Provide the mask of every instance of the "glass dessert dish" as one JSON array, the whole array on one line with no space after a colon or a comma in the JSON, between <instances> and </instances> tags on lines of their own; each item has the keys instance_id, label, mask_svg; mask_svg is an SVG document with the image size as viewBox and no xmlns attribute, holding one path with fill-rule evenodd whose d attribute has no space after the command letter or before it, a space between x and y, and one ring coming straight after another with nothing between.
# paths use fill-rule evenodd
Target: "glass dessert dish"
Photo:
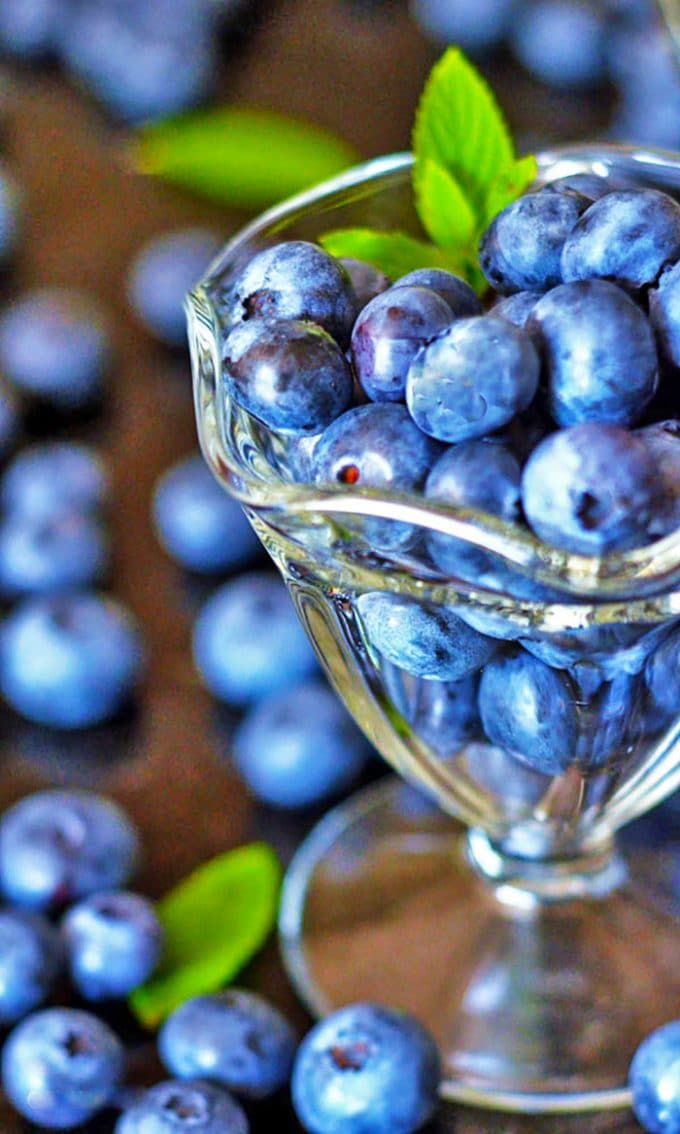
<instances>
[{"instance_id":1,"label":"glass dessert dish","mask_svg":"<svg viewBox=\"0 0 680 1134\"><path fill-rule=\"evenodd\" d=\"M680 786L680 700L677 696L680 641L680 531L645 547L594 558L558 550L519 527L480 513L437 505L421 496L387 495L368 488L307 484L305 470L315 441L275 434L228 398L222 376L223 300L232 278L257 251L282 239L314 239L327 230L354 224L419 231L412 204L409 154L372 161L271 211L244 229L223 251L188 301L198 427L205 459L225 489L239 499L282 575L330 680L372 742L402 777L381 779L327 814L305 842L288 870L279 922L284 959L298 991L315 1015L360 998L380 1001L412 1011L437 1036L444 1064L443 1096L476 1105L528 1112L575 1111L628 1105L627 1070L636 1046L652 1028L680 1015L679 916L662 848L638 840L632 852L621 850L615 832ZM539 182L582 172L680 193L680 158L601 145L548 152L539 157ZM486 647L469 671L438 681L390 661L390 635L412 618L434 633L434 652L455 626L480 632ZM475 690L482 673L488 712L516 716L520 738L512 752L489 742L474 711L460 710L460 691L465 681ZM528 694L505 664L516 657L538 659L547 682ZM431 540L450 540L462 567L446 576L426 553ZM538 718L548 722L542 749L520 725Z\"/></svg>"}]
</instances>

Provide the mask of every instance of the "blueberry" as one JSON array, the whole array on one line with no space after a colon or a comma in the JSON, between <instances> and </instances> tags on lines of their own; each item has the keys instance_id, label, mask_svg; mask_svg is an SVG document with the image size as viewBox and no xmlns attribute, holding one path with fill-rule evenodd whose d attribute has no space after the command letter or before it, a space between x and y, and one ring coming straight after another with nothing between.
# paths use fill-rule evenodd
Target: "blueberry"
<instances>
[{"instance_id":1,"label":"blueberry","mask_svg":"<svg viewBox=\"0 0 680 1134\"><path fill-rule=\"evenodd\" d=\"M15 250L21 230L21 219L20 194L13 180L5 170L0 167L0 264L4 264ZM0 38L2 34L1 23L3 17L4 7L0 11ZM18 0L23 4L26 0Z\"/></svg>"},{"instance_id":2,"label":"blueberry","mask_svg":"<svg viewBox=\"0 0 680 1134\"><path fill-rule=\"evenodd\" d=\"M515 292L498 300L491 309L494 316L506 319L518 327L523 328L538 301L543 293L529 290Z\"/></svg>"},{"instance_id":3,"label":"blueberry","mask_svg":"<svg viewBox=\"0 0 680 1134\"><path fill-rule=\"evenodd\" d=\"M130 614L119 602L83 591L70 594L54 594L28 598L14 609L0 630L0 691L15 710L32 721L57 728L74 729L97 724L115 715L129 699L140 676L144 655L140 633Z\"/></svg>"},{"instance_id":4,"label":"blueberry","mask_svg":"<svg viewBox=\"0 0 680 1134\"><path fill-rule=\"evenodd\" d=\"M0 593L10 598L22 595L71 590L94 584L102 579L107 571L109 559L109 543L104 529L98 518L75 512L63 512L43 519L16 513L6 516L0 523Z\"/></svg>"},{"instance_id":5,"label":"blueberry","mask_svg":"<svg viewBox=\"0 0 680 1134\"><path fill-rule=\"evenodd\" d=\"M68 1129L88 1120L111 1102L123 1074L123 1048L117 1037L105 1023L86 1012L65 1008L52 1008L33 1013L13 1028L2 1050L2 1079L4 1091L14 1107L28 1120L51 1129Z\"/></svg>"},{"instance_id":6,"label":"blueberry","mask_svg":"<svg viewBox=\"0 0 680 1134\"><path fill-rule=\"evenodd\" d=\"M472 675L457 681L448 682L425 680L417 681L408 710L408 718L417 736L433 749L441 757L449 756L463 743L481 735L481 722L477 705L478 685L478 675Z\"/></svg>"},{"instance_id":7,"label":"blueberry","mask_svg":"<svg viewBox=\"0 0 680 1134\"><path fill-rule=\"evenodd\" d=\"M485 54L500 44L507 33L518 6L517 0L411 0L410 8L413 18L427 36L438 43L457 43L465 52L475 56Z\"/></svg>"},{"instance_id":8,"label":"blueberry","mask_svg":"<svg viewBox=\"0 0 680 1134\"><path fill-rule=\"evenodd\" d=\"M567 192L575 192L589 199L591 202L597 200L613 189L624 187L618 182L613 182L610 177L593 173L584 172L564 175L549 182L544 188L558 193Z\"/></svg>"},{"instance_id":9,"label":"blueberry","mask_svg":"<svg viewBox=\"0 0 680 1134\"><path fill-rule=\"evenodd\" d=\"M55 45L58 30L62 24L65 16L63 0L4 0L0 7L0 49L23 59L39 59L51 53Z\"/></svg>"},{"instance_id":10,"label":"blueberry","mask_svg":"<svg viewBox=\"0 0 680 1134\"><path fill-rule=\"evenodd\" d=\"M373 298L391 286L392 281L381 271L372 265L360 260L349 257L339 257L338 261L348 274L356 299L357 313Z\"/></svg>"},{"instance_id":11,"label":"blueberry","mask_svg":"<svg viewBox=\"0 0 680 1134\"><path fill-rule=\"evenodd\" d=\"M629 426L638 420L655 393L658 373L658 360L652 329L643 311L615 284L602 280L585 280L564 284L552 290L537 303L526 325L542 358L550 412L559 425L566 426L589 421Z\"/></svg>"},{"instance_id":12,"label":"blueberry","mask_svg":"<svg viewBox=\"0 0 680 1134\"><path fill-rule=\"evenodd\" d=\"M650 320L655 333L660 355L666 364L675 369L680 369L680 259L677 262L663 270L656 286L650 289L648 295Z\"/></svg>"},{"instance_id":13,"label":"blueberry","mask_svg":"<svg viewBox=\"0 0 680 1134\"><path fill-rule=\"evenodd\" d=\"M544 633L536 632L530 636L520 638L525 649L553 668L568 669L585 666L596 667L603 679L610 679L622 673L633 675L642 671L648 656L656 647L661 630L627 624L596 624L584 628Z\"/></svg>"},{"instance_id":14,"label":"blueberry","mask_svg":"<svg viewBox=\"0 0 680 1134\"><path fill-rule=\"evenodd\" d=\"M458 681L482 667L497 649L497 642L475 631L459 618L454 611L446 607L438 607L382 592L369 592L358 596L357 605L369 641L387 660L416 676L444 681Z\"/></svg>"},{"instance_id":15,"label":"blueberry","mask_svg":"<svg viewBox=\"0 0 680 1134\"><path fill-rule=\"evenodd\" d=\"M209 689L218 697L231 704L244 706L290 687L314 673L317 668L315 656L283 583L274 574L254 573L224 583L202 607L194 626L193 647L195 664Z\"/></svg>"},{"instance_id":16,"label":"blueberry","mask_svg":"<svg viewBox=\"0 0 680 1134\"><path fill-rule=\"evenodd\" d=\"M665 265L680 258L680 205L667 194L655 189L614 190L592 204L573 228L564 245L561 258L563 279L567 281L597 278L609 279L634 289L653 283Z\"/></svg>"},{"instance_id":17,"label":"blueberry","mask_svg":"<svg viewBox=\"0 0 680 1134\"><path fill-rule=\"evenodd\" d=\"M540 538L557 547L587 555L601 555L611 551L643 545L649 540L650 521L661 511L662 491L654 463L643 442L630 432L618 426L594 423L573 426L550 435L537 446L524 469L522 477L522 497L525 515L530 525Z\"/></svg>"},{"instance_id":18,"label":"blueberry","mask_svg":"<svg viewBox=\"0 0 680 1134\"><path fill-rule=\"evenodd\" d=\"M182 346L186 344L187 333L184 306L186 295L202 276L211 260L218 252L222 242L214 232L200 228L188 228L163 233L145 244L135 257L130 267L127 284L129 299L137 315L150 332L162 342L172 346Z\"/></svg>"},{"instance_id":19,"label":"blueberry","mask_svg":"<svg viewBox=\"0 0 680 1134\"><path fill-rule=\"evenodd\" d=\"M578 737L578 721L574 685L566 674L551 668L521 649L515 654L494 658L485 668L480 682L479 707L485 733L492 743L520 757L533 769L544 774L560 775L574 762Z\"/></svg>"},{"instance_id":20,"label":"blueberry","mask_svg":"<svg viewBox=\"0 0 680 1134\"><path fill-rule=\"evenodd\" d=\"M217 994L195 997L186 1001L166 1020L159 1034L158 1043L161 1060L171 1073L181 1079L204 1078L220 1084L241 1097L259 1099L273 1095L288 1082L297 1045L297 1038L294 1030L279 1010L262 996L245 989L233 987Z\"/></svg>"},{"instance_id":21,"label":"blueberry","mask_svg":"<svg viewBox=\"0 0 680 1134\"><path fill-rule=\"evenodd\" d=\"M575 192L556 193L547 188L520 197L504 208L492 221L481 239L479 250L480 267L489 283L503 295L521 291L533 291L544 292L562 282L560 259L565 240L582 214L591 203L589 199Z\"/></svg>"},{"instance_id":22,"label":"blueberry","mask_svg":"<svg viewBox=\"0 0 680 1134\"><path fill-rule=\"evenodd\" d=\"M652 1134L678 1134L680 1130L680 1020L673 1020L655 1030L641 1042L630 1065L629 1078L634 1113L644 1129Z\"/></svg>"},{"instance_id":23,"label":"blueberry","mask_svg":"<svg viewBox=\"0 0 680 1134\"><path fill-rule=\"evenodd\" d=\"M449 329L420 351L409 368L406 391L408 408L417 425L427 433L443 441L458 442L480 437L508 423L514 415L528 408L536 392L539 374L539 361L531 342L524 332L502 318L488 315L456 320Z\"/></svg>"},{"instance_id":24,"label":"blueberry","mask_svg":"<svg viewBox=\"0 0 680 1134\"><path fill-rule=\"evenodd\" d=\"M109 799L89 792L51 789L31 794L8 809L0 819L0 888L8 901L16 905L36 910L49 910L93 893L103 887L116 888L126 883L135 868L139 849L136 831L123 811Z\"/></svg>"},{"instance_id":25,"label":"blueberry","mask_svg":"<svg viewBox=\"0 0 680 1134\"><path fill-rule=\"evenodd\" d=\"M403 406L387 403L378 403L356 407L346 412L324 431L315 448L311 464L312 479L318 484L332 484L363 488L383 489L390 493L411 493L422 488L428 473L440 451L440 446L417 427ZM367 518L364 522L366 535L374 547L388 551L408 547L418 534L412 526L391 521Z\"/></svg>"},{"instance_id":26,"label":"blueberry","mask_svg":"<svg viewBox=\"0 0 680 1134\"><path fill-rule=\"evenodd\" d=\"M605 10L594 5L584 4L577 0L534 0L520 8L512 25L510 40L511 49L518 60L529 73L547 85L572 91L584 91L604 82L606 77L605 48L608 30Z\"/></svg>"},{"instance_id":27,"label":"blueberry","mask_svg":"<svg viewBox=\"0 0 680 1134\"><path fill-rule=\"evenodd\" d=\"M235 765L255 796L271 806L283 808L304 808L334 796L352 786L360 774L369 754L368 743L335 695L320 683L312 682L297 686L261 701L242 720L233 738L233 754Z\"/></svg>"},{"instance_id":28,"label":"blueberry","mask_svg":"<svg viewBox=\"0 0 680 1134\"><path fill-rule=\"evenodd\" d=\"M663 492L660 510L653 518L650 527L650 532L655 536L661 537L670 533L680 526L680 420L673 419L654 423L636 431L635 436L644 443L655 464L657 476L661 482Z\"/></svg>"},{"instance_id":29,"label":"blueberry","mask_svg":"<svg viewBox=\"0 0 680 1134\"><path fill-rule=\"evenodd\" d=\"M498 517L508 523L518 523L521 514L520 497L520 467L516 458L505 446L484 440L473 440L449 448L434 465L427 479L425 494L428 500L446 504L458 509L472 509ZM477 581L479 576L494 568L494 556L455 538L437 533L430 533L427 538L428 549L435 564L447 574Z\"/></svg>"},{"instance_id":30,"label":"blueberry","mask_svg":"<svg viewBox=\"0 0 680 1134\"><path fill-rule=\"evenodd\" d=\"M109 493L109 477L101 459L93 448L74 442L54 441L28 446L17 453L9 463L0 478L0 503L5 511L37 519L47 519L65 511L87 512L101 509L107 501Z\"/></svg>"},{"instance_id":31,"label":"blueberry","mask_svg":"<svg viewBox=\"0 0 680 1134\"><path fill-rule=\"evenodd\" d=\"M100 891L69 907L61 924L71 979L75 987L86 1000L96 1001L124 997L152 974L160 958L163 942L163 932L152 905L146 898L131 892L119 890Z\"/></svg>"},{"instance_id":32,"label":"blueberry","mask_svg":"<svg viewBox=\"0 0 680 1134\"><path fill-rule=\"evenodd\" d=\"M680 627L676 626L649 656L645 669L645 677L649 698L650 722L653 728L668 725L676 718L680 701Z\"/></svg>"},{"instance_id":33,"label":"blueberry","mask_svg":"<svg viewBox=\"0 0 680 1134\"><path fill-rule=\"evenodd\" d=\"M197 454L177 462L160 477L154 489L152 511L156 534L167 552L183 566L191 570L207 574L233 570L249 562L261 553L261 545L241 507L217 482L201 456Z\"/></svg>"},{"instance_id":34,"label":"blueberry","mask_svg":"<svg viewBox=\"0 0 680 1134\"><path fill-rule=\"evenodd\" d=\"M300 1121L309 1134L353 1134L360 1131L373 1134L410 1134L421 1127L433 1114L437 1105L437 1092L441 1072L439 1057L434 1040L415 1019L403 1012L369 1003L355 1003L337 1010L313 1027L302 1042L295 1060L292 1081L293 1105Z\"/></svg>"},{"instance_id":35,"label":"blueberry","mask_svg":"<svg viewBox=\"0 0 680 1134\"><path fill-rule=\"evenodd\" d=\"M353 381L349 364L336 342L324 329L307 322L253 318L233 328L224 345L224 376L227 389L236 402L273 429L295 433L313 433L321 431L350 406L353 394Z\"/></svg>"},{"instance_id":36,"label":"blueberry","mask_svg":"<svg viewBox=\"0 0 680 1134\"><path fill-rule=\"evenodd\" d=\"M202 1081L177 1081L172 1080L159 1083L147 1091L120 1116L115 1127L115 1134L180 1134L184 1129L190 1134L248 1134L248 1121L241 1107L224 1090Z\"/></svg>"},{"instance_id":37,"label":"blueberry","mask_svg":"<svg viewBox=\"0 0 680 1134\"><path fill-rule=\"evenodd\" d=\"M351 338L351 352L356 376L365 393L374 401L402 401L405 393L406 377L411 363L420 349L451 324L453 317L450 307L437 293L426 287L404 285L400 283L377 296L364 307L354 325Z\"/></svg>"},{"instance_id":38,"label":"blueberry","mask_svg":"<svg viewBox=\"0 0 680 1134\"><path fill-rule=\"evenodd\" d=\"M482 305L477 295L463 279L446 270L434 268L422 268L414 270L399 278L397 286L411 286L424 287L437 293L448 305L455 318L478 315L482 313Z\"/></svg>"},{"instance_id":39,"label":"blueberry","mask_svg":"<svg viewBox=\"0 0 680 1134\"><path fill-rule=\"evenodd\" d=\"M344 347L348 344L355 315L357 302L348 273L340 263L316 245L303 241L288 241L264 250L252 258L233 284L229 294L224 297L228 324L256 318L311 321L322 327Z\"/></svg>"},{"instance_id":40,"label":"blueberry","mask_svg":"<svg viewBox=\"0 0 680 1134\"><path fill-rule=\"evenodd\" d=\"M52 990L63 964L62 944L57 930L41 915L17 909L3 908L0 912L0 1024L5 1025L14 1023L43 1003Z\"/></svg>"},{"instance_id":41,"label":"blueberry","mask_svg":"<svg viewBox=\"0 0 680 1134\"><path fill-rule=\"evenodd\" d=\"M23 392L33 395L63 411L73 410L88 406L100 396L110 357L108 331L98 306L78 292L56 287L29 292L10 304L0 316L0 366L7 380Z\"/></svg>"}]
</instances>

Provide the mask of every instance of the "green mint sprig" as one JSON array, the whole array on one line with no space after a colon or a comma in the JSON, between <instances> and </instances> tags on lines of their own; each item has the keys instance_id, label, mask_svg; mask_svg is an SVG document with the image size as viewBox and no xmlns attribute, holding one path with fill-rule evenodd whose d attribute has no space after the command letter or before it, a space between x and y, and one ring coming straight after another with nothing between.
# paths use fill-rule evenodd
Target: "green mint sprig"
<instances>
[{"instance_id":1,"label":"green mint sprig","mask_svg":"<svg viewBox=\"0 0 680 1134\"><path fill-rule=\"evenodd\" d=\"M407 272L425 266L446 267L464 277L478 292L487 287L478 265L477 251L480 237L495 215L527 189L537 174L535 156L518 157L502 112L488 84L458 48L450 47L433 67L418 104L412 137L414 197L421 224L432 243L416 240L400 232L377 232L371 229L338 229L323 235L320 242L331 254L367 260L396 280Z\"/></svg>"},{"instance_id":2,"label":"green mint sprig","mask_svg":"<svg viewBox=\"0 0 680 1134\"><path fill-rule=\"evenodd\" d=\"M160 966L151 978L132 992L128 999L129 1007L141 1024L154 1029L177 1007L191 997L212 993L229 983L266 940L275 922L281 881L281 867L272 849L265 843L252 843L221 854L196 869L157 903L156 912L164 931L164 948Z\"/></svg>"}]
</instances>

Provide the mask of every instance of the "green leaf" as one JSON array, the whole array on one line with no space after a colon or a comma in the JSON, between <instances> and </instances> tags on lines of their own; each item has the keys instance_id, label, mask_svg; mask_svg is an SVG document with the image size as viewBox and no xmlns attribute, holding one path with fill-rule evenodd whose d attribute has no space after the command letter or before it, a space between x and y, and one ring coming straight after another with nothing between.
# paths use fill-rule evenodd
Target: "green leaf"
<instances>
[{"instance_id":1,"label":"green leaf","mask_svg":"<svg viewBox=\"0 0 680 1134\"><path fill-rule=\"evenodd\" d=\"M488 189L483 227L489 224L499 212L523 193L535 179L537 174L537 162L534 155L529 155L518 159L506 170L498 176Z\"/></svg>"},{"instance_id":2,"label":"green leaf","mask_svg":"<svg viewBox=\"0 0 680 1134\"><path fill-rule=\"evenodd\" d=\"M131 162L139 172L153 174L224 204L254 210L266 207L338 173L357 162L359 156L350 145L330 132L313 124L278 113L254 108L223 107L193 113L143 127L132 145Z\"/></svg>"},{"instance_id":3,"label":"green leaf","mask_svg":"<svg viewBox=\"0 0 680 1134\"><path fill-rule=\"evenodd\" d=\"M414 181L418 192L420 179L426 170L428 158L442 166L454 176L468 199L478 218L482 218L489 188L499 175L511 166L514 160L514 147L503 115L489 86L457 47L450 47L430 72L418 106L412 140L415 157Z\"/></svg>"},{"instance_id":4,"label":"green leaf","mask_svg":"<svg viewBox=\"0 0 680 1134\"><path fill-rule=\"evenodd\" d=\"M190 997L214 992L228 983L263 944L270 932L276 917L281 877L280 865L272 849L264 843L252 843L227 852L199 867L158 902L156 911L165 932L165 945L161 965L151 979L130 993L129 1006L139 1021L148 1028L157 1027L169 1013Z\"/></svg>"},{"instance_id":5,"label":"green leaf","mask_svg":"<svg viewBox=\"0 0 680 1134\"><path fill-rule=\"evenodd\" d=\"M320 237L320 243L328 252L337 257L350 257L366 261L385 273L393 282L412 270L424 267L441 267L460 274L465 270L465 261L460 255L454 254L427 242L409 236L400 232L386 232L363 228L345 228L327 232Z\"/></svg>"},{"instance_id":6,"label":"green leaf","mask_svg":"<svg viewBox=\"0 0 680 1134\"><path fill-rule=\"evenodd\" d=\"M476 232L476 217L463 191L453 175L442 166L429 158L425 160L415 187L418 212L424 227L432 239L443 248L464 249L470 246Z\"/></svg>"}]
</instances>

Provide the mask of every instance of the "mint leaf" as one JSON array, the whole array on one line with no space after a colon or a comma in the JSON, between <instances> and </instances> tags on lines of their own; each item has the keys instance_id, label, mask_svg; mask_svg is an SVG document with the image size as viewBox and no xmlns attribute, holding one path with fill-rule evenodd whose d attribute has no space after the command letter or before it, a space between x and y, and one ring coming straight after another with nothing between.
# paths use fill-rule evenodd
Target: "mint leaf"
<instances>
[{"instance_id":1,"label":"mint leaf","mask_svg":"<svg viewBox=\"0 0 680 1134\"><path fill-rule=\"evenodd\" d=\"M487 193L483 227L487 226L499 212L523 193L535 179L537 174L537 160L532 154L516 160L508 169L501 173L490 186Z\"/></svg>"},{"instance_id":2,"label":"mint leaf","mask_svg":"<svg viewBox=\"0 0 680 1134\"><path fill-rule=\"evenodd\" d=\"M262 843L252 843L227 852L200 866L157 903L156 911L165 932L165 945L161 965L152 978L132 992L128 1002L133 1013L145 1027L157 1027L168 1014L190 997L214 992L229 982L265 941L275 922L281 878L280 864L271 848Z\"/></svg>"},{"instance_id":3,"label":"mint leaf","mask_svg":"<svg viewBox=\"0 0 680 1134\"><path fill-rule=\"evenodd\" d=\"M409 236L400 232L385 232L364 228L345 228L327 232L320 237L320 244L334 257L350 257L365 261L382 271L393 281L413 270L424 267L436 267L445 268L458 274L465 270L463 257L429 243Z\"/></svg>"},{"instance_id":4,"label":"mint leaf","mask_svg":"<svg viewBox=\"0 0 680 1134\"><path fill-rule=\"evenodd\" d=\"M254 108L223 107L194 113L143 127L132 144L131 161L137 171L155 175L224 204L254 210L266 207L334 175L356 163L358 156L351 146L330 132L310 123L273 112Z\"/></svg>"},{"instance_id":5,"label":"mint leaf","mask_svg":"<svg viewBox=\"0 0 680 1134\"><path fill-rule=\"evenodd\" d=\"M420 179L426 172L428 158L442 166L454 176L468 199L478 218L482 218L489 188L499 175L511 166L515 156L513 144L502 113L489 86L457 47L450 47L430 72L418 106L412 139L415 158L414 180L417 197L420 192Z\"/></svg>"},{"instance_id":6,"label":"mint leaf","mask_svg":"<svg viewBox=\"0 0 680 1134\"><path fill-rule=\"evenodd\" d=\"M424 227L432 239L443 248L468 249L474 238L476 230L476 217L462 189L453 175L430 158L424 160L415 188L418 212Z\"/></svg>"}]
</instances>

